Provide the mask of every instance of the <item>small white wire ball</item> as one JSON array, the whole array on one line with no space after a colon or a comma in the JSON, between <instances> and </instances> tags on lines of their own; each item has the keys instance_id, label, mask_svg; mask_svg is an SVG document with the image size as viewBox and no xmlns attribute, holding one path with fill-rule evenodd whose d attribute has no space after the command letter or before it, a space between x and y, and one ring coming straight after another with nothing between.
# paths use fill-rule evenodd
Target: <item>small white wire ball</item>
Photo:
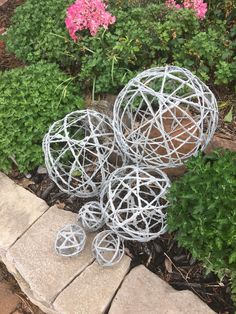
<instances>
[{"instance_id":1,"label":"small white wire ball","mask_svg":"<svg viewBox=\"0 0 236 314\"><path fill-rule=\"evenodd\" d=\"M55 242L55 249L58 254L62 256L66 256L69 257L77 255L83 250L85 245L86 239L86 235L83 229L79 225L73 224L67 224L69 225L65 225L62 229L58 231Z\"/></svg>"},{"instance_id":2,"label":"small white wire ball","mask_svg":"<svg viewBox=\"0 0 236 314\"><path fill-rule=\"evenodd\" d=\"M120 93L115 102L113 114L114 118L113 125L117 142L131 160L140 164L156 166L160 168L173 168L182 165L184 161L193 155L196 155L199 150L204 150L213 136L217 126L218 120L218 112L217 103L214 95L208 87L198 78L186 69L175 66L165 66L167 67L154 68L144 71L131 80Z\"/></svg>"},{"instance_id":3,"label":"small white wire ball","mask_svg":"<svg viewBox=\"0 0 236 314\"><path fill-rule=\"evenodd\" d=\"M92 246L92 251L95 258L99 265L109 267L107 266L112 266L118 263L122 258L124 254L124 244L122 239L115 233L110 230L105 230L97 234L93 241Z\"/></svg>"},{"instance_id":4,"label":"small white wire ball","mask_svg":"<svg viewBox=\"0 0 236 314\"><path fill-rule=\"evenodd\" d=\"M104 217L104 213L99 202L93 201L91 201L82 206L80 210L79 211L78 217L78 221L81 221L82 225L85 230L90 232L94 232L102 228L105 223Z\"/></svg>"},{"instance_id":5,"label":"small white wire ball","mask_svg":"<svg viewBox=\"0 0 236 314\"><path fill-rule=\"evenodd\" d=\"M170 185L168 177L160 169L145 166L141 167L140 166L130 165L116 170L109 178L101 193L101 205L104 208L105 220L108 227L122 238L128 240L133 240L141 242L147 242L156 238L166 232L166 214L165 210L168 205L166 198L166 192Z\"/></svg>"},{"instance_id":6,"label":"small white wire ball","mask_svg":"<svg viewBox=\"0 0 236 314\"><path fill-rule=\"evenodd\" d=\"M43 142L43 149L45 157L45 163L50 177L63 192L85 198L96 196L99 192L102 184L114 169L124 164L124 157L114 139L114 134L110 118L98 112L90 110L81 110L70 113L62 119L56 122L50 127L48 132L45 136Z\"/></svg>"}]
</instances>

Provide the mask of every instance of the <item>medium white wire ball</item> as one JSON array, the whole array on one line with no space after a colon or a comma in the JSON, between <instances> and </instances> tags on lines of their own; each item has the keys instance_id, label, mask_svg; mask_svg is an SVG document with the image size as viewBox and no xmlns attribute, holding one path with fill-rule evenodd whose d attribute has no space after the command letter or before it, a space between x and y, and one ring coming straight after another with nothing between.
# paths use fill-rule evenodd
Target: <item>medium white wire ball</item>
<instances>
[{"instance_id":1,"label":"medium white wire ball","mask_svg":"<svg viewBox=\"0 0 236 314\"><path fill-rule=\"evenodd\" d=\"M82 225L85 230L90 232L94 232L102 228L105 223L104 217L104 213L99 202L93 201L91 201L82 206L80 210L79 211L78 217L78 221L81 221Z\"/></svg>"},{"instance_id":2,"label":"medium white wire ball","mask_svg":"<svg viewBox=\"0 0 236 314\"><path fill-rule=\"evenodd\" d=\"M69 257L77 255L83 250L85 245L86 239L86 235L83 229L79 225L73 224L66 224L62 229L58 231L55 242L55 249L58 254L62 256L66 256Z\"/></svg>"},{"instance_id":3,"label":"medium white wire ball","mask_svg":"<svg viewBox=\"0 0 236 314\"><path fill-rule=\"evenodd\" d=\"M123 241L117 234L110 230L105 230L97 234L93 241L92 246L92 251L95 258L99 265L109 267L109 266L113 266L119 262L122 258L124 254L124 245Z\"/></svg>"},{"instance_id":4,"label":"medium white wire ball","mask_svg":"<svg viewBox=\"0 0 236 314\"><path fill-rule=\"evenodd\" d=\"M218 120L218 111L216 99L214 95L208 87L198 78L186 69L175 66L165 66L167 67L152 68L141 73L131 80L120 93L117 98L114 106L113 117L113 125L117 142L131 160L140 164L156 166L160 168L173 168L182 165L184 161L193 155L196 155L199 150L204 150L213 136L217 126Z\"/></svg>"},{"instance_id":5,"label":"medium white wire ball","mask_svg":"<svg viewBox=\"0 0 236 314\"><path fill-rule=\"evenodd\" d=\"M70 113L62 119L56 122L50 127L48 132L45 136L43 142L43 149L45 157L45 163L50 177L63 192L85 198L92 197L98 195L102 184L114 169L124 164L124 157L114 139L114 134L110 118L98 112L90 110L81 110Z\"/></svg>"},{"instance_id":6,"label":"medium white wire ball","mask_svg":"<svg viewBox=\"0 0 236 314\"><path fill-rule=\"evenodd\" d=\"M128 240L133 240L141 242L147 242L156 238L166 232L166 209L168 205L166 198L166 193L171 183L166 175L160 169L144 166L140 166L130 165L116 170L109 178L101 193L101 205L104 208L105 220L108 227L122 238Z\"/></svg>"}]
</instances>

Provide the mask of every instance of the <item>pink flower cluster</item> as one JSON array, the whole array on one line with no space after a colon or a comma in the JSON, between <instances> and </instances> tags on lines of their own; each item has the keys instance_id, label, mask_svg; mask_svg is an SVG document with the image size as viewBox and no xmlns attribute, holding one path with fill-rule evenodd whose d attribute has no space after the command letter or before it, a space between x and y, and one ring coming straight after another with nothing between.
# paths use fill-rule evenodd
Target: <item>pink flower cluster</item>
<instances>
[{"instance_id":1,"label":"pink flower cluster","mask_svg":"<svg viewBox=\"0 0 236 314\"><path fill-rule=\"evenodd\" d=\"M176 0L166 0L165 4L170 8L174 8L179 9L184 8L189 9L193 9L196 13L197 17L200 19L204 19L207 12L207 3L204 3L203 0L181 0L182 4L178 4L177 5Z\"/></svg>"},{"instance_id":2,"label":"pink flower cluster","mask_svg":"<svg viewBox=\"0 0 236 314\"><path fill-rule=\"evenodd\" d=\"M106 11L106 5L100 0L76 0L76 2L70 6L67 10L67 15L65 20L66 26L72 39L77 42L78 38L75 33L80 30L88 29L93 37L95 36L100 26L103 26L106 30L109 25L115 22L116 18Z\"/></svg>"}]
</instances>

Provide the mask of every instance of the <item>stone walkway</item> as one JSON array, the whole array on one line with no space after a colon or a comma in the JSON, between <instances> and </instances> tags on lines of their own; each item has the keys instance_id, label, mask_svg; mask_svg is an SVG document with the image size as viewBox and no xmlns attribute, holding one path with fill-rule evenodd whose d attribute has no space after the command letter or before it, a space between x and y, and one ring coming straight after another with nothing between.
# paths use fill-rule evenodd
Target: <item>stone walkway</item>
<instances>
[{"instance_id":1,"label":"stone walkway","mask_svg":"<svg viewBox=\"0 0 236 314\"><path fill-rule=\"evenodd\" d=\"M214 312L190 291L177 291L143 266L136 267L130 271L130 258L126 255L118 265L110 268L103 268L96 263L91 253L91 243L94 235L89 236L84 250L78 257L66 258L58 256L54 250L54 242L57 231L67 223L72 223L76 221L76 214L59 209L55 206L49 208L45 202L16 184L6 176L0 172L0 257L10 272L14 275L22 290L32 302L39 306L45 313L54 314L98 314L102 313L119 314L131 314L135 313L146 314L178 314L182 313L195 314L209 314Z\"/></svg>"}]
</instances>

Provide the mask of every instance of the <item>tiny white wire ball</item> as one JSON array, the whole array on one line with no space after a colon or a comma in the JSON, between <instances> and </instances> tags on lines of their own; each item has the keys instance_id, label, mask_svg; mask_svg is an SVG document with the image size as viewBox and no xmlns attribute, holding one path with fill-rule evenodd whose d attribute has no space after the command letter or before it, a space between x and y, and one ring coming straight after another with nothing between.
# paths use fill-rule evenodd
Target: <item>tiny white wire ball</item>
<instances>
[{"instance_id":1,"label":"tiny white wire ball","mask_svg":"<svg viewBox=\"0 0 236 314\"><path fill-rule=\"evenodd\" d=\"M141 73L131 80L120 93L117 98L114 106L113 117L113 125L117 142L131 160L140 164L156 166L160 168L171 168L182 165L184 161L193 155L196 155L199 150L204 150L213 136L217 126L218 120L218 112L217 103L214 95L208 87L198 78L186 69L175 66L165 66L167 67L152 68Z\"/></svg>"},{"instance_id":2,"label":"tiny white wire ball","mask_svg":"<svg viewBox=\"0 0 236 314\"><path fill-rule=\"evenodd\" d=\"M99 265L104 266L112 266L118 263L122 258L124 254L124 244L122 239L115 233L110 230L105 230L97 234L93 241L92 246L92 251L95 258Z\"/></svg>"},{"instance_id":3,"label":"tiny white wire ball","mask_svg":"<svg viewBox=\"0 0 236 314\"><path fill-rule=\"evenodd\" d=\"M55 242L55 249L58 254L62 256L66 256L69 257L77 255L83 250L85 245L86 239L86 235L83 229L79 225L73 224L67 224L69 225L65 225L62 229L58 231Z\"/></svg>"},{"instance_id":4,"label":"tiny white wire ball","mask_svg":"<svg viewBox=\"0 0 236 314\"><path fill-rule=\"evenodd\" d=\"M94 232L102 228L105 223L103 210L101 207L100 203L95 201L91 201L82 206L80 210L79 209L78 220L81 221L82 225L85 230L90 232Z\"/></svg>"},{"instance_id":5,"label":"tiny white wire ball","mask_svg":"<svg viewBox=\"0 0 236 314\"><path fill-rule=\"evenodd\" d=\"M45 157L45 163L50 177L63 192L85 198L96 196L99 192L102 184L113 170L124 163L124 157L114 139L114 134L110 118L98 112L90 110L81 110L70 113L62 119L56 122L50 127L48 132L45 136L43 142L43 149Z\"/></svg>"},{"instance_id":6,"label":"tiny white wire ball","mask_svg":"<svg viewBox=\"0 0 236 314\"><path fill-rule=\"evenodd\" d=\"M133 240L141 242L147 242L156 238L166 232L166 214L165 210L168 205L166 198L166 192L170 185L168 177L159 169L145 166L141 167L130 165L117 170L111 174L106 184L103 188L101 194L101 205L104 208L105 220L108 227L122 238L128 240Z\"/></svg>"}]
</instances>

